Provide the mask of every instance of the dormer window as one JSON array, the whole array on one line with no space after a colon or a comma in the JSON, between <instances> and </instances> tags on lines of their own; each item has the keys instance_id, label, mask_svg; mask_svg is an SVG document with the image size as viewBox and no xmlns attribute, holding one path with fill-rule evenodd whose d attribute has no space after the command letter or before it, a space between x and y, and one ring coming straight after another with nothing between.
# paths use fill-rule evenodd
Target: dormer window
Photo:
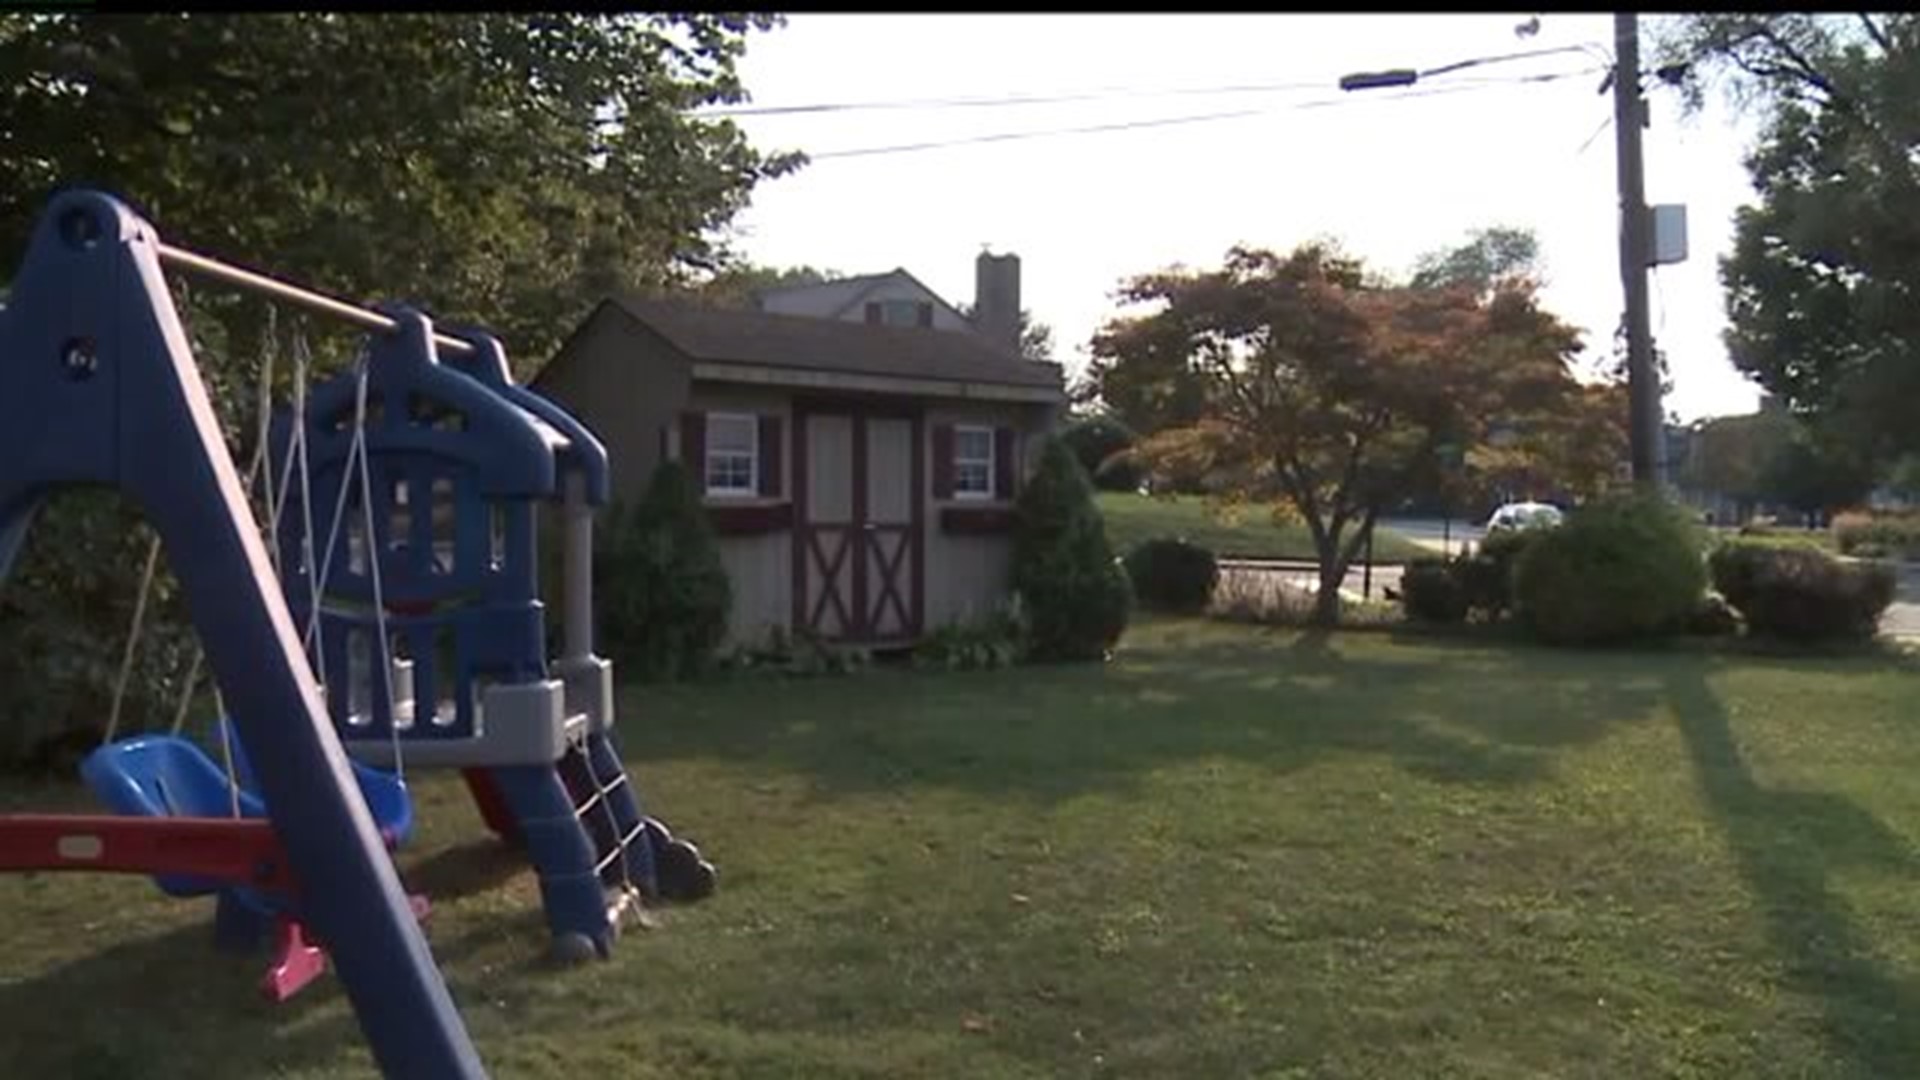
<instances>
[{"instance_id":1,"label":"dormer window","mask_svg":"<svg viewBox=\"0 0 1920 1080\"><path fill-rule=\"evenodd\" d=\"M932 326L933 306L931 302L914 300L883 300L868 302L865 306L865 320L868 324L927 328Z\"/></svg>"}]
</instances>

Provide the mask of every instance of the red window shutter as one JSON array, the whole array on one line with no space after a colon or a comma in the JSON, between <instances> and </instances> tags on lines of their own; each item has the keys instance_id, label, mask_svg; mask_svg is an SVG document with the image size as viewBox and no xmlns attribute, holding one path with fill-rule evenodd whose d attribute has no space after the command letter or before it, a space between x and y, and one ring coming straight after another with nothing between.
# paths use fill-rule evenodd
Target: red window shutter
<instances>
[{"instance_id":1,"label":"red window shutter","mask_svg":"<svg viewBox=\"0 0 1920 1080\"><path fill-rule=\"evenodd\" d=\"M933 479L934 497L938 499L949 499L953 497L954 483L954 431L951 425L942 424L933 426Z\"/></svg>"},{"instance_id":2,"label":"red window shutter","mask_svg":"<svg viewBox=\"0 0 1920 1080\"><path fill-rule=\"evenodd\" d=\"M1018 472L1015 459L1015 432L1009 427L995 427L994 432L994 451L995 467L994 492L997 499L1010 499L1014 498Z\"/></svg>"},{"instance_id":3,"label":"red window shutter","mask_svg":"<svg viewBox=\"0 0 1920 1080\"><path fill-rule=\"evenodd\" d=\"M688 471L698 490L705 490L705 450L706 438L704 413L694 412L683 412L680 417L681 439L681 461Z\"/></svg>"},{"instance_id":4,"label":"red window shutter","mask_svg":"<svg viewBox=\"0 0 1920 1080\"><path fill-rule=\"evenodd\" d=\"M878 302L867 302L864 309L866 324L878 324L883 321L882 308Z\"/></svg>"},{"instance_id":5,"label":"red window shutter","mask_svg":"<svg viewBox=\"0 0 1920 1080\"><path fill-rule=\"evenodd\" d=\"M933 308L930 302L921 302L917 305L916 316L917 325L922 328L931 328L933 324Z\"/></svg>"},{"instance_id":6,"label":"red window shutter","mask_svg":"<svg viewBox=\"0 0 1920 1080\"><path fill-rule=\"evenodd\" d=\"M782 417L764 414L758 420L758 493L765 497L779 497L782 492Z\"/></svg>"}]
</instances>

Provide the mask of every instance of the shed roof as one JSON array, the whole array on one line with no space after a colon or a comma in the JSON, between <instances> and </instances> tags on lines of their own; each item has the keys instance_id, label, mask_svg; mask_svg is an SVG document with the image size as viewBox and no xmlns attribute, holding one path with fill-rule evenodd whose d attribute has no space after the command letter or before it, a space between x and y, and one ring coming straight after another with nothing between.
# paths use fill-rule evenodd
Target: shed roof
<instances>
[{"instance_id":1,"label":"shed roof","mask_svg":"<svg viewBox=\"0 0 1920 1080\"><path fill-rule=\"evenodd\" d=\"M612 302L693 360L707 363L750 365L901 378L1053 389L1063 386L1059 364L1033 362L1009 356L972 333L880 325L743 310L704 307L683 302L619 297Z\"/></svg>"}]
</instances>

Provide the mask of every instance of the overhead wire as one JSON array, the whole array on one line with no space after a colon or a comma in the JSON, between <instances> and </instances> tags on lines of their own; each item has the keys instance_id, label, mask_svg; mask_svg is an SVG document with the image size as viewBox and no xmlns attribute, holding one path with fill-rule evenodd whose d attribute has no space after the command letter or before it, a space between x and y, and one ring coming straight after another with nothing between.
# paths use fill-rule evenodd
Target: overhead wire
<instances>
[{"instance_id":1,"label":"overhead wire","mask_svg":"<svg viewBox=\"0 0 1920 1080\"><path fill-rule=\"evenodd\" d=\"M986 108L1093 101L1119 98L1197 96L1266 93L1293 93L1323 90L1338 83L1336 78L1268 83L1244 83L1205 87L1120 87L1051 93L1022 93L998 96L931 97L914 99L818 102L792 105L742 105L698 110L701 118L802 115L859 111L961 108ZM1419 71L1419 77L1426 78L1478 66L1576 52L1605 57L1594 42L1471 58Z\"/></svg>"},{"instance_id":2,"label":"overhead wire","mask_svg":"<svg viewBox=\"0 0 1920 1080\"><path fill-rule=\"evenodd\" d=\"M1297 92L1325 89L1326 82L1289 82L1281 83L1157 89L1121 88L1048 94L1027 94L998 97L928 98L893 101L831 102L784 106L742 106L708 110L701 113L701 117L774 116L876 110L1000 107L1104 100L1122 97L1183 96Z\"/></svg>"},{"instance_id":3,"label":"overhead wire","mask_svg":"<svg viewBox=\"0 0 1920 1080\"><path fill-rule=\"evenodd\" d=\"M1285 105L1079 126L996 133L940 140L808 153L809 162L921 151L987 143L1132 130L1239 119L1291 111L1393 101L1483 91L1502 86L1549 82L1591 74L1597 69L1585 68L1574 71L1554 72L1515 77L1460 80L1459 84L1387 94L1322 99Z\"/></svg>"}]
</instances>

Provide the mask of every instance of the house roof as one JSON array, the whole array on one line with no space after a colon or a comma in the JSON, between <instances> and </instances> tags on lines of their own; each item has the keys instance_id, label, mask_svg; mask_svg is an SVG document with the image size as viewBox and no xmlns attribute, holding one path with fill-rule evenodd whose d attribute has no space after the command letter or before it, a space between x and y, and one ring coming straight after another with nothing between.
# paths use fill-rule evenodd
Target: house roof
<instances>
[{"instance_id":1,"label":"house roof","mask_svg":"<svg viewBox=\"0 0 1920 1080\"><path fill-rule=\"evenodd\" d=\"M949 382L1050 389L1062 387L1062 371L1058 364L1033 362L1010 356L972 333L880 325L742 310L704 307L673 301L618 297L611 301L694 361Z\"/></svg>"},{"instance_id":2,"label":"house roof","mask_svg":"<svg viewBox=\"0 0 1920 1080\"><path fill-rule=\"evenodd\" d=\"M827 318L841 314L860 298L877 285L905 272L901 268L886 272L860 275L817 283L773 287L754 291L754 299L765 310L775 310L774 305L785 307L784 313Z\"/></svg>"},{"instance_id":3,"label":"house roof","mask_svg":"<svg viewBox=\"0 0 1920 1080\"><path fill-rule=\"evenodd\" d=\"M884 284L898 282L911 285L959 322L975 332L979 332L974 320L904 268L897 267L890 271L836 279L822 283L781 286L756 291L753 295L757 309L772 313L803 315L824 318L840 318L853 310Z\"/></svg>"}]
</instances>

